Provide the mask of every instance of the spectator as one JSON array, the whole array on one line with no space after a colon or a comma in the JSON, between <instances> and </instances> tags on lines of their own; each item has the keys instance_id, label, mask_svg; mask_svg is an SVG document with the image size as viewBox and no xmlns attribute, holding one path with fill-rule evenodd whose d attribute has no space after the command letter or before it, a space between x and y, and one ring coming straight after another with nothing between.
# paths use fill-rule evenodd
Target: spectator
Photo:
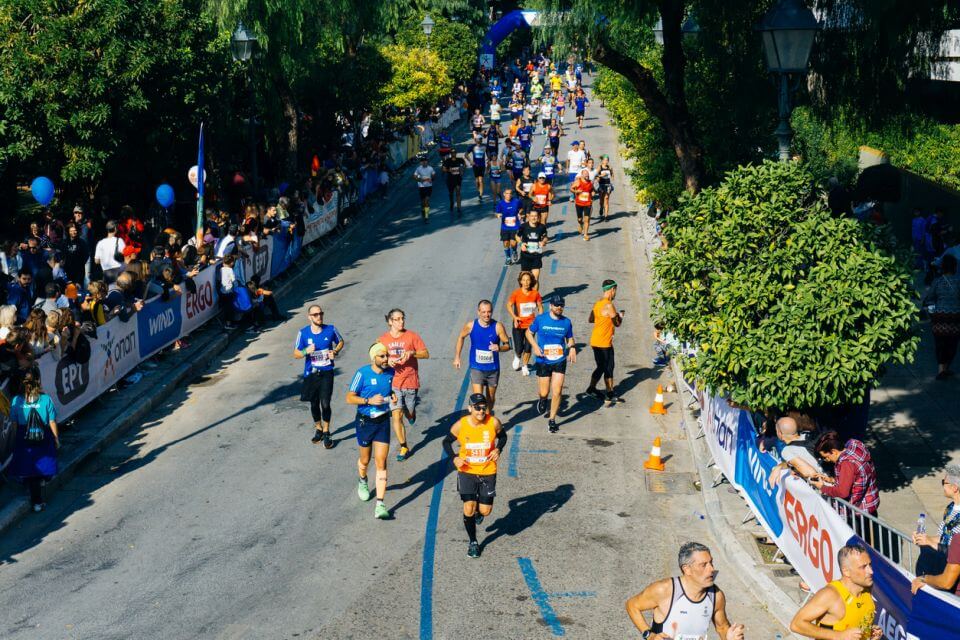
<instances>
[{"instance_id":1,"label":"spectator","mask_svg":"<svg viewBox=\"0 0 960 640\"><path fill-rule=\"evenodd\" d=\"M771 471L769 478L770 485L774 486L779 482L782 470L789 468L804 478L809 479L822 475L822 470L815 454L815 443L809 442L806 438L806 433L801 433L797 422L793 417L785 416L776 421L776 438L772 452L780 461Z\"/></svg>"},{"instance_id":2,"label":"spectator","mask_svg":"<svg viewBox=\"0 0 960 640\"><path fill-rule=\"evenodd\" d=\"M55 309L46 315L45 320L46 335L47 351L51 352L57 360L62 356L60 326L60 312Z\"/></svg>"},{"instance_id":3,"label":"spectator","mask_svg":"<svg viewBox=\"0 0 960 640\"><path fill-rule=\"evenodd\" d=\"M852 438L843 444L837 431L828 431L818 439L815 450L820 458L834 465L836 478L834 482L826 482L831 479L821 476L814 477L811 482L823 495L840 498L863 511L875 516L879 506L879 491L877 485L876 472L869 452L861 441Z\"/></svg>"},{"instance_id":4,"label":"spectator","mask_svg":"<svg viewBox=\"0 0 960 640\"><path fill-rule=\"evenodd\" d=\"M48 237L43 234L40 223L35 221L30 223L29 228L29 232L24 241L25 244L29 244L29 240L33 239L37 241L37 245L41 248L50 248L50 241Z\"/></svg>"},{"instance_id":5,"label":"spectator","mask_svg":"<svg viewBox=\"0 0 960 640\"><path fill-rule=\"evenodd\" d=\"M234 300L236 296L237 280L234 270L236 259L234 255L229 255L224 258L220 271L219 289L222 315L226 328L233 328L234 324Z\"/></svg>"},{"instance_id":6,"label":"spectator","mask_svg":"<svg viewBox=\"0 0 960 640\"><path fill-rule=\"evenodd\" d=\"M88 244L80 235L80 227L75 223L71 222L66 226L67 237L63 244L63 267L67 280L83 287L86 281L87 272L90 256L90 249Z\"/></svg>"},{"instance_id":7,"label":"spectator","mask_svg":"<svg viewBox=\"0 0 960 640\"><path fill-rule=\"evenodd\" d=\"M937 380L945 380L954 375L950 368L960 342L960 279L957 275L957 260L952 254L943 256L940 264L942 275L935 279L922 298L921 307L933 307L930 316L938 367Z\"/></svg>"},{"instance_id":8,"label":"spectator","mask_svg":"<svg viewBox=\"0 0 960 640\"><path fill-rule=\"evenodd\" d=\"M956 534L960 533L960 465L951 464L946 467L944 476L941 480L943 494L951 500L944 510L943 519L938 528L938 533L934 535L914 532L912 536L912 541L920 547L920 555L917 562L916 575L942 573L947 563L948 551L951 547L953 538L960 538Z\"/></svg>"},{"instance_id":9,"label":"spectator","mask_svg":"<svg viewBox=\"0 0 960 640\"><path fill-rule=\"evenodd\" d=\"M4 273L14 279L23 266L22 257L20 254L20 244L15 241L10 241L3 244L3 248L0 252L0 267Z\"/></svg>"},{"instance_id":10,"label":"spectator","mask_svg":"<svg viewBox=\"0 0 960 640\"><path fill-rule=\"evenodd\" d=\"M43 213L43 217L41 226L42 230L42 234L48 238L51 246L56 248L65 238L64 224L54 217L50 208L44 208Z\"/></svg>"},{"instance_id":11,"label":"spectator","mask_svg":"<svg viewBox=\"0 0 960 640\"><path fill-rule=\"evenodd\" d=\"M222 258L227 255L233 254L236 250L236 239L239 234L239 228L235 223L228 226L227 234L217 240L214 250L214 256L217 258Z\"/></svg>"},{"instance_id":12,"label":"spectator","mask_svg":"<svg viewBox=\"0 0 960 640\"><path fill-rule=\"evenodd\" d=\"M79 238L86 244L88 251L95 246L91 221L85 215L83 207L76 205L73 210L73 224L77 225Z\"/></svg>"},{"instance_id":13,"label":"spectator","mask_svg":"<svg viewBox=\"0 0 960 640\"><path fill-rule=\"evenodd\" d=\"M136 312L140 311L144 304L142 299L137 294L137 278L132 272L122 272L118 278L114 287L108 293L104 303L110 317L118 317L125 322Z\"/></svg>"},{"instance_id":14,"label":"spectator","mask_svg":"<svg viewBox=\"0 0 960 640\"><path fill-rule=\"evenodd\" d=\"M914 595L924 586L929 586L941 590L952 592L956 595L960 595L960 551L960 536L953 536L947 550L943 569L936 574L928 573L921 573L911 582L911 590Z\"/></svg>"},{"instance_id":15,"label":"spectator","mask_svg":"<svg viewBox=\"0 0 960 640\"><path fill-rule=\"evenodd\" d=\"M59 324L57 328L59 335L62 356L71 358L74 362L83 363L88 362L91 355L91 345L81 326L75 320L73 313L67 308L59 311Z\"/></svg>"},{"instance_id":16,"label":"spectator","mask_svg":"<svg viewBox=\"0 0 960 640\"><path fill-rule=\"evenodd\" d=\"M60 291L58 285L53 282L48 282L44 288L44 298L40 308L43 311L48 314L57 310L58 306L57 302L60 297Z\"/></svg>"},{"instance_id":17,"label":"spectator","mask_svg":"<svg viewBox=\"0 0 960 640\"><path fill-rule=\"evenodd\" d=\"M280 311L272 292L259 286L258 279L259 278L255 277L247 281L246 285L250 294L253 311L254 320L258 325L266 321L266 311L270 311L270 315L273 320L281 320L285 317Z\"/></svg>"},{"instance_id":18,"label":"spectator","mask_svg":"<svg viewBox=\"0 0 960 640\"><path fill-rule=\"evenodd\" d=\"M123 251L126 247L125 242L117 236L117 222L109 219L106 224L107 237L97 243L94 253L94 262L103 270L103 279L108 284L114 283L123 271L124 267Z\"/></svg>"},{"instance_id":19,"label":"spectator","mask_svg":"<svg viewBox=\"0 0 960 640\"><path fill-rule=\"evenodd\" d=\"M46 313L41 309L35 308L30 311L27 319L22 326L25 340L31 349L34 357L38 358L48 350L48 345L46 321Z\"/></svg>"},{"instance_id":20,"label":"spectator","mask_svg":"<svg viewBox=\"0 0 960 640\"><path fill-rule=\"evenodd\" d=\"M42 492L42 482L53 477L58 470L56 449L60 446L55 406L49 396L42 392L39 377L30 372L23 377L20 393L11 400L10 417L16 424L16 436L11 467L11 473L27 485L33 510L37 513L45 508Z\"/></svg>"},{"instance_id":21,"label":"spectator","mask_svg":"<svg viewBox=\"0 0 960 640\"><path fill-rule=\"evenodd\" d=\"M35 278L37 273L46 261L43 249L38 239L32 237L27 239L26 244L26 251L21 254L22 268L28 269Z\"/></svg>"},{"instance_id":22,"label":"spectator","mask_svg":"<svg viewBox=\"0 0 960 640\"><path fill-rule=\"evenodd\" d=\"M155 287L159 292L161 300L165 302L176 296L181 294L182 290L176 281L175 270L172 264L165 264L161 267L160 272L154 280Z\"/></svg>"},{"instance_id":23,"label":"spectator","mask_svg":"<svg viewBox=\"0 0 960 640\"><path fill-rule=\"evenodd\" d=\"M117 233L124 242L126 246L131 247L139 254L142 249L143 240L143 236L145 229L144 223L139 219L131 206L126 205L121 208L120 220L117 229Z\"/></svg>"},{"instance_id":24,"label":"spectator","mask_svg":"<svg viewBox=\"0 0 960 640\"><path fill-rule=\"evenodd\" d=\"M9 333L15 326L17 322L17 310L15 306L10 304L0 306L0 340L5 341Z\"/></svg>"},{"instance_id":25,"label":"spectator","mask_svg":"<svg viewBox=\"0 0 960 640\"><path fill-rule=\"evenodd\" d=\"M266 236L276 232L276 231L281 225L281 219L280 221L278 210L276 206L271 206L267 208L262 224L263 235Z\"/></svg>"},{"instance_id":26,"label":"spectator","mask_svg":"<svg viewBox=\"0 0 960 640\"><path fill-rule=\"evenodd\" d=\"M81 304L82 321L91 323L94 327L103 325L107 321L108 311L105 305L105 301L107 294L107 285L102 281L92 281L88 288L88 293Z\"/></svg>"},{"instance_id":27,"label":"spectator","mask_svg":"<svg viewBox=\"0 0 960 640\"><path fill-rule=\"evenodd\" d=\"M7 300L8 304L15 306L17 310L17 319L22 322L26 320L33 305L34 298L33 279L32 273L28 268L24 267L20 271L16 280L7 285Z\"/></svg>"}]
</instances>

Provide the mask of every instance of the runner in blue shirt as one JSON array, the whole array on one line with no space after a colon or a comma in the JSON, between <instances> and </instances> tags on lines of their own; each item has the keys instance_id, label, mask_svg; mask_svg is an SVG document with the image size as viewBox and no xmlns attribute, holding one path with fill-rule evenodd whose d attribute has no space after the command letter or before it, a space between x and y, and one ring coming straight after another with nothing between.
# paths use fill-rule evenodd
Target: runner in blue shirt
<instances>
[{"instance_id":1,"label":"runner in blue shirt","mask_svg":"<svg viewBox=\"0 0 960 640\"><path fill-rule=\"evenodd\" d=\"M547 183L552 183L558 161L551 146L547 145L543 150L543 154L539 160L542 171L545 174Z\"/></svg>"},{"instance_id":2,"label":"runner in blue shirt","mask_svg":"<svg viewBox=\"0 0 960 640\"><path fill-rule=\"evenodd\" d=\"M499 353L510 350L509 338L503 325L492 318L493 304L488 300L481 300L478 304L477 319L466 323L462 328L457 340L453 362L453 366L459 370L461 366L461 353L466 338L470 337L469 363L472 394L484 393L487 398L491 416L493 412L500 371Z\"/></svg>"},{"instance_id":3,"label":"runner in blue shirt","mask_svg":"<svg viewBox=\"0 0 960 640\"><path fill-rule=\"evenodd\" d=\"M438 153L441 159L443 159L453 151L453 140L451 135L445 127L438 136Z\"/></svg>"},{"instance_id":4,"label":"runner in blue shirt","mask_svg":"<svg viewBox=\"0 0 960 640\"><path fill-rule=\"evenodd\" d=\"M311 413L315 428L315 432L311 440L314 444L321 442L327 450L333 448L334 444L330 438L331 402L335 366L334 360L346 343L333 325L323 323L324 313L320 305L313 304L308 309L309 325L301 329L297 335L294 346L293 358L304 360L304 368L300 399L310 403Z\"/></svg>"},{"instance_id":5,"label":"runner in blue shirt","mask_svg":"<svg viewBox=\"0 0 960 640\"><path fill-rule=\"evenodd\" d=\"M488 159L499 155L499 139L502 135L497 123L491 123L486 132L486 148Z\"/></svg>"},{"instance_id":6,"label":"runner in blue shirt","mask_svg":"<svg viewBox=\"0 0 960 640\"><path fill-rule=\"evenodd\" d=\"M556 417L560 403L568 358L571 363L576 363L576 350L571 321L563 315L565 301L563 297L554 295L550 300L549 311L536 317L526 333L526 338L531 345L533 354L536 358L536 373L538 380L538 398L537 409L540 414L547 412L547 396L551 395L548 419L549 433L557 433Z\"/></svg>"},{"instance_id":7,"label":"runner in blue shirt","mask_svg":"<svg viewBox=\"0 0 960 640\"><path fill-rule=\"evenodd\" d=\"M510 163L510 172L512 181L515 182L519 179L525 166L527 166L527 155L519 146L515 146L509 155Z\"/></svg>"},{"instance_id":8,"label":"runner in blue shirt","mask_svg":"<svg viewBox=\"0 0 960 640\"><path fill-rule=\"evenodd\" d=\"M382 520L391 516L384 503L387 481L387 460L390 444L390 402L397 403L396 394L392 391L393 370L387 366L389 354L386 346L378 342L369 349L371 364L360 368L355 375L346 396L346 403L357 406L356 427L356 436L360 451L358 462L359 480L357 492L360 499L365 502L371 498L366 472L373 452L376 468L376 496L375 517Z\"/></svg>"},{"instance_id":9,"label":"runner in blue shirt","mask_svg":"<svg viewBox=\"0 0 960 640\"><path fill-rule=\"evenodd\" d=\"M584 93L583 89L578 89L575 97L574 98L575 111L578 125L578 128L582 130L583 121L585 116L585 108L589 101Z\"/></svg>"},{"instance_id":10,"label":"runner in blue shirt","mask_svg":"<svg viewBox=\"0 0 960 640\"><path fill-rule=\"evenodd\" d=\"M526 157L529 158L530 149L532 145L532 140L534 133L534 128L530 125L529 120L523 120L522 125L518 130L517 135L520 141L520 147L523 151Z\"/></svg>"},{"instance_id":11,"label":"runner in blue shirt","mask_svg":"<svg viewBox=\"0 0 960 640\"><path fill-rule=\"evenodd\" d=\"M483 183L486 167L486 150L484 145L478 141L473 146L468 157L473 170L473 174L478 192L478 201L483 202Z\"/></svg>"},{"instance_id":12,"label":"runner in blue shirt","mask_svg":"<svg viewBox=\"0 0 960 640\"><path fill-rule=\"evenodd\" d=\"M505 265L515 264L519 259L517 251L516 236L520 227L520 201L513 198L513 190L508 188L503 193L503 199L496 204L495 215L501 220L500 238L504 246Z\"/></svg>"}]
</instances>

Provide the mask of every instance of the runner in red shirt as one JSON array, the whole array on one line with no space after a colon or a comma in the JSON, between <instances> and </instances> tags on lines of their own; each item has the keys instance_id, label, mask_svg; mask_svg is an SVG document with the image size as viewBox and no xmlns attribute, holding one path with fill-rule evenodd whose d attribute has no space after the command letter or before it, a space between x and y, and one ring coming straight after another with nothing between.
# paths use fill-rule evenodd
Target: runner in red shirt
<instances>
[{"instance_id":1,"label":"runner in red shirt","mask_svg":"<svg viewBox=\"0 0 960 640\"><path fill-rule=\"evenodd\" d=\"M590 173L588 169L583 169L577 177L570 188L574 197L579 233L581 233L585 241L589 240L588 232L592 207L593 194L595 190L594 184L590 177Z\"/></svg>"},{"instance_id":2,"label":"runner in red shirt","mask_svg":"<svg viewBox=\"0 0 960 640\"><path fill-rule=\"evenodd\" d=\"M393 427L399 442L399 450L397 454L397 461L404 461L409 453L403 421L404 415L412 426L416 420L416 406L420 384L418 366L418 360L429 358L429 353L425 344L418 334L405 328L405 312L395 307L385 317L390 330L378 338L378 342L386 346L389 353L388 364L394 371L392 387L397 401L390 404Z\"/></svg>"},{"instance_id":3,"label":"runner in red shirt","mask_svg":"<svg viewBox=\"0 0 960 640\"><path fill-rule=\"evenodd\" d=\"M522 367L522 375L529 376L530 372L528 366L531 353L531 346L525 337L526 330L534 320L535 316L543 313L542 298L539 291L535 289L536 279L530 271L521 271L518 277L519 288L514 291L507 300L506 308L513 320L512 327L513 341L516 346L515 356L513 360L513 369L518 371Z\"/></svg>"}]
</instances>

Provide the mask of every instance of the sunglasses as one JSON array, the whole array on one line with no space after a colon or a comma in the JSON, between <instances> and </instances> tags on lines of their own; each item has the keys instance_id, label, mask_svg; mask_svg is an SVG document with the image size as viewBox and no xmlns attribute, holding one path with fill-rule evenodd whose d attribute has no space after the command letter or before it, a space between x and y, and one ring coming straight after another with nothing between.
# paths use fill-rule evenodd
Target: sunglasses
<instances>
[{"instance_id":1,"label":"sunglasses","mask_svg":"<svg viewBox=\"0 0 960 640\"><path fill-rule=\"evenodd\" d=\"M319 313L312 313L308 314L310 318L311 317L322 317L323 315L323 313L321 312Z\"/></svg>"},{"instance_id":2,"label":"sunglasses","mask_svg":"<svg viewBox=\"0 0 960 640\"><path fill-rule=\"evenodd\" d=\"M475 411L481 411L486 412L488 408L487 405L473 405L472 408Z\"/></svg>"}]
</instances>

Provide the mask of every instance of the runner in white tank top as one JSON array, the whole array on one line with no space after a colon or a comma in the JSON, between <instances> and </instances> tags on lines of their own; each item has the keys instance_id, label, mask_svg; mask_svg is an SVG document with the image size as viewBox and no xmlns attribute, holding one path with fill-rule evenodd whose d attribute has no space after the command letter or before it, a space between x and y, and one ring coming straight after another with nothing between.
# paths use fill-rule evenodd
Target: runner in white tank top
<instances>
[{"instance_id":1,"label":"runner in white tank top","mask_svg":"<svg viewBox=\"0 0 960 640\"><path fill-rule=\"evenodd\" d=\"M655 633L664 633L675 640L706 640L708 631L715 611L716 593L716 587L710 587L698 602L688 597L684 590L680 578L672 578L672 597L670 607L666 617L662 622L657 622L655 613L651 630Z\"/></svg>"}]
</instances>

